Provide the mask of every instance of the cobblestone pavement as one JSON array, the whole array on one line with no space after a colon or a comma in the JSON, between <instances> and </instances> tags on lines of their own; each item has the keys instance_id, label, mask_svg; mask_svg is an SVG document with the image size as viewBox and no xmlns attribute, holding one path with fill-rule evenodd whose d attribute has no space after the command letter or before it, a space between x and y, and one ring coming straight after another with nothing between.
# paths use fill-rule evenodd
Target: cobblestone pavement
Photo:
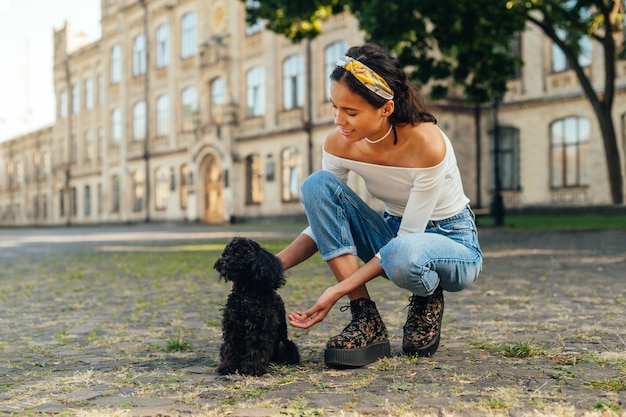
<instances>
[{"instance_id":1,"label":"cobblestone pavement","mask_svg":"<svg viewBox=\"0 0 626 417\"><path fill-rule=\"evenodd\" d=\"M302 225L246 225L215 227L200 225L147 225L114 228L0 229L0 415L125 416L366 416L599 416L626 415L626 231L525 232L488 228L479 230L485 258L484 271L475 285L459 293L447 293L441 348L432 358L413 359L400 355L408 294L383 279L374 280L369 287L390 333L393 356L359 369L337 370L326 368L321 361L325 340L346 325L349 316L336 306L324 322L308 330L288 329L302 352L302 363L294 367L276 367L264 377L219 376L215 372L221 340L219 321L227 290L217 279L211 265L229 237L242 234L264 242L273 250L297 234ZM291 271L281 294L289 311L309 307L332 279L319 259L315 258Z\"/></svg>"}]
</instances>

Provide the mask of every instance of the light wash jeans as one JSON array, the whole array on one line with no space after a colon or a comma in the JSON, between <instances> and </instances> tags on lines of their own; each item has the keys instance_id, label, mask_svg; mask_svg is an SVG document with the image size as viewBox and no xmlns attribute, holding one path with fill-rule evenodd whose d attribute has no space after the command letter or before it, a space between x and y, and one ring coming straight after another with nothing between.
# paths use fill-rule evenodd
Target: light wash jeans
<instances>
[{"instance_id":1,"label":"light wash jeans","mask_svg":"<svg viewBox=\"0 0 626 417\"><path fill-rule=\"evenodd\" d=\"M371 208L349 187L335 175L327 171L317 171L305 180L302 187L302 199L309 224L319 251L324 261L346 254L356 255L366 263L379 252L384 276L400 287L406 289L419 296L429 295L440 285L445 291L460 291L476 280L482 268L482 253L479 245L474 214L468 206L459 213L447 219L428 222L425 233L413 233L396 237L402 219L384 212L382 216Z\"/></svg>"}]
</instances>

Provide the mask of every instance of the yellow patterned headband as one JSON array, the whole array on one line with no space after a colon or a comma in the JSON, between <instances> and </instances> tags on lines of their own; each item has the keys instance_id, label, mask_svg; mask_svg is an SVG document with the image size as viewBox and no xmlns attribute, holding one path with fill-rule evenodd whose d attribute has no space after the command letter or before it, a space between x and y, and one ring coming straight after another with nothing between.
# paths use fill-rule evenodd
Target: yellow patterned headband
<instances>
[{"instance_id":1,"label":"yellow patterned headband","mask_svg":"<svg viewBox=\"0 0 626 417\"><path fill-rule=\"evenodd\" d=\"M336 66L343 68L351 74L368 89L384 99L391 100L394 98L394 93L384 79L374 71L361 62L345 55L336 62Z\"/></svg>"}]
</instances>

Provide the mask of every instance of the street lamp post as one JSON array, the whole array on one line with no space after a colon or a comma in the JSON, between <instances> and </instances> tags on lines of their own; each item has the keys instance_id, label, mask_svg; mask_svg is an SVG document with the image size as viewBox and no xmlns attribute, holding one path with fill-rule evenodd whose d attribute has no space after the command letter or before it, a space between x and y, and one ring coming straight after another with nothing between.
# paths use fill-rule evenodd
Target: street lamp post
<instances>
[{"instance_id":1,"label":"street lamp post","mask_svg":"<svg viewBox=\"0 0 626 417\"><path fill-rule=\"evenodd\" d=\"M498 114L500 98L496 96L493 103L494 126L493 127L494 153L493 163L494 185L494 191L490 209L494 226L502 226L504 223L504 207L501 192L500 152L500 128L498 118Z\"/></svg>"}]
</instances>

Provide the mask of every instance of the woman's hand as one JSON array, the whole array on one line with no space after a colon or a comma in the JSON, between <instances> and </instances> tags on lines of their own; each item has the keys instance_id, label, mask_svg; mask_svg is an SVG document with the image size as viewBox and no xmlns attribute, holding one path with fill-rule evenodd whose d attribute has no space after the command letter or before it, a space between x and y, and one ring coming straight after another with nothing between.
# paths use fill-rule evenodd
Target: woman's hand
<instances>
[{"instance_id":1,"label":"woman's hand","mask_svg":"<svg viewBox=\"0 0 626 417\"><path fill-rule=\"evenodd\" d=\"M313 307L303 312L299 311L290 313L288 316L290 324L295 327L306 329L323 320L334 305L343 294L337 293L335 286L333 286L326 289L322 295L318 299Z\"/></svg>"}]
</instances>

